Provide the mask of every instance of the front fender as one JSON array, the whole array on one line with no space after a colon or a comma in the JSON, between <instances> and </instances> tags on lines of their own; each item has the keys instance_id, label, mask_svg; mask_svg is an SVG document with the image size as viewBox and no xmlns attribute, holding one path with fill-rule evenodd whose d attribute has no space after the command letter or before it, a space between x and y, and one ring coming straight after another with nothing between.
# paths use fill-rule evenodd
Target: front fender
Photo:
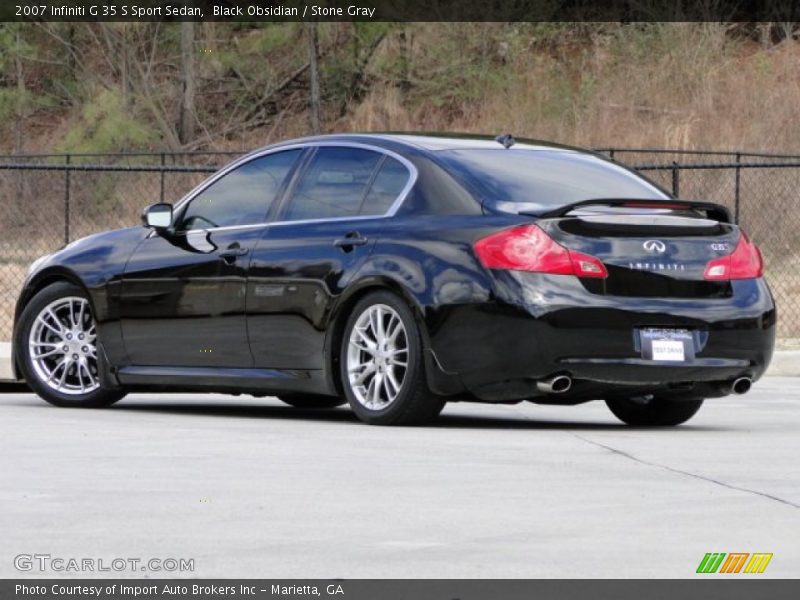
<instances>
[{"instance_id":1,"label":"front fender","mask_svg":"<svg viewBox=\"0 0 800 600\"><path fill-rule=\"evenodd\" d=\"M14 332L15 336L22 311L33 296L44 287L57 281L69 281L83 288L87 295L98 327L98 335L106 349L110 360L115 363L125 355L119 326L118 301L124 268L135 249L148 234L148 230L137 227L100 233L75 241L38 263L26 279L15 307Z\"/></svg>"}]
</instances>

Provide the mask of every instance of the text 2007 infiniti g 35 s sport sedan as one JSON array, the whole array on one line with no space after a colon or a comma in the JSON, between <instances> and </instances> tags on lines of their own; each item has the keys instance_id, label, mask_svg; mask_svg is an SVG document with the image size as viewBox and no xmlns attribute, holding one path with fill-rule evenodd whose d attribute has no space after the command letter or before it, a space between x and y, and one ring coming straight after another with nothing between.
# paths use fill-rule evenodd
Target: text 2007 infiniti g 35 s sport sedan
<instances>
[{"instance_id":1,"label":"text 2007 infiniti g 35 s sport sedan","mask_svg":"<svg viewBox=\"0 0 800 600\"><path fill-rule=\"evenodd\" d=\"M602 398L620 420L633 425L674 426L692 417L705 399L744 392L764 373L773 351L776 309L764 278L761 253L718 204L678 200L636 173L593 153L558 145L490 138L395 135L332 135L289 141L258 150L220 170L174 206L155 203L143 212L144 226L90 235L33 264L16 308L15 361L18 372L42 398L58 406L101 407L115 402L130 390L184 390L275 395L292 406L322 408L348 403L361 420L375 424L421 423L436 416L447 401L520 402L575 404Z\"/></svg>"}]
</instances>

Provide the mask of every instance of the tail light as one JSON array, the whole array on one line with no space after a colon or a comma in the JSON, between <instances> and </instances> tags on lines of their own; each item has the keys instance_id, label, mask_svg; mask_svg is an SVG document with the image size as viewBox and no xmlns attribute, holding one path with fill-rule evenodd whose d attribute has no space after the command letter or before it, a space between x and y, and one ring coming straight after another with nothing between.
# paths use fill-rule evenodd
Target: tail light
<instances>
[{"instance_id":1,"label":"tail light","mask_svg":"<svg viewBox=\"0 0 800 600\"><path fill-rule=\"evenodd\" d=\"M757 278L763 276L763 262L761 254L757 246L750 241L742 231L740 238L734 250L731 254L713 259L706 265L704 276L705 280L724 280Z\"/></svg>"},{"instance_id":2,"label":"tail light","mask_svg":"<svg viewBox=\"0 0 800 600\"><path fill-rule=\"evenodd\" d=\"M604 265L598 258L568 249L558 244L539 227L535 225L523 225L495 233L477 241L474 246L475 252L483 266L490 269L524 271L554 274L573 275L580 277L606 278L608 274Z\"/></svg>"}]
</instances>

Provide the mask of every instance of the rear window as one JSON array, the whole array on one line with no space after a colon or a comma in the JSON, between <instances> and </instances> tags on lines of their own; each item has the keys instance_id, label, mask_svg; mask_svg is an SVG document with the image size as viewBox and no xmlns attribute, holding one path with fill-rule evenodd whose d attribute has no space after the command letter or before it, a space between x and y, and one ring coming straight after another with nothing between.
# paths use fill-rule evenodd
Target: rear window
<instances>
[{"instance_id":1,"label":"rear window","mask_svg":"<svg viewBox=\"0 0 800 600\"><path fill-rule=\"evenodd\" d=\"M598 157L566 151L503 149L467 149L443 151L438 153L450 172L476 190L483 201L504 212L514 212L547 210L581 201L595 199L669 199L668 195L645 179L619 166Z\"/></svg>"}]
</instances>

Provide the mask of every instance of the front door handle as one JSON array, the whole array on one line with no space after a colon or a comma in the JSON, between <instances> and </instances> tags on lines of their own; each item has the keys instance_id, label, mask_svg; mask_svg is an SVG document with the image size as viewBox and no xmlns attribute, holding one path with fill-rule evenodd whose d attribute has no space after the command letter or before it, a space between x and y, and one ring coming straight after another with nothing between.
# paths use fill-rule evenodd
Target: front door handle
<instances>
[{"instance_id":1,"label":"front door handle","mask_svg":"<svg viewBox=\"0 0 800 600\"><path fill-rule=\"evenodd\" d=\"M233 264L237 258L245 255L249 252L249 248L240 247L239 243L232 243L226 250L219 252L218 256L224 261L228 264Z\"/></svg>"},{"instance_id":2,"label":"front door handle","mask_svg":"<svg viewBox=\"0 0 800 600\"><path fill-rule=\"evenodd\" d=\"M334 246L340 248L345 252L350 252L354 247L366 245L369 239L356 232L350 232L343 238L336 239L333 243Z\"/></svg>"}]
</instances>

